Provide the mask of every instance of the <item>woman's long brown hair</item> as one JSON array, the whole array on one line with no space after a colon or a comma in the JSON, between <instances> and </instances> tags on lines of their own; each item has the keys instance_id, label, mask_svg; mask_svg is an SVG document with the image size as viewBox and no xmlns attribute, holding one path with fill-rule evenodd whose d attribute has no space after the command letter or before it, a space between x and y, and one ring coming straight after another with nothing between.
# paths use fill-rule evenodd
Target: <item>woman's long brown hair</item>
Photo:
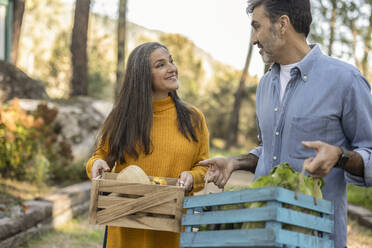
<instances>
[{"instance_id":1,"label":"woman's long brown hair","mask_svg":"<svg viewBox=\"0 0 372 248\"><path fill-rule=\"evenodd\" d=\"M125 164L127 155L133 156L137 159L140 151L147 155L151 153L151 143L150 136L153 120L152 91L152 77L150 61L150 55L155 49L162 48L169 50L163 45L156 42L149 42L136 47L131 53L128 59L124 82L118 95L114 106L111 112L105 121L101 133L101 147L108 141L108 156L106 160L111 168L112 168L117 160ZM198 142L196 135L194 126L200 129L200 117L193 108L189 108L181 100L175 91L168 93L175 104L177 114L178 126L179 131L190 141Z\"/></svg>"}]
</instances>

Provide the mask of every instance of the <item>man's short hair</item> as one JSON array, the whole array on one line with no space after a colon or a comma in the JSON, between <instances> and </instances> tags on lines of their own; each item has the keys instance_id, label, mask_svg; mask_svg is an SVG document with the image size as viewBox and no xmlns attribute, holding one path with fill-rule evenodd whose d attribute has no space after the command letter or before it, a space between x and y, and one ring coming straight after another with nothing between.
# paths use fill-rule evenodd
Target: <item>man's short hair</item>
<instances>
[{"instance_id":1,"label":"man's short hair","mask_svg":"<svg viewBox=\"0 0 372 248\"><path fill-rule=\"evenodd\" d=\"M307 37L310 31L310 27L312 20L311 9L310 4L310 0L248 0L248 6L246 10L247 14L252 14L254 9L259 6L263 5L266 13L272 23L276 22L280 16L285 15L289 17L290 21L297 33L303 33Z\"/></svg>"}]
</instances>

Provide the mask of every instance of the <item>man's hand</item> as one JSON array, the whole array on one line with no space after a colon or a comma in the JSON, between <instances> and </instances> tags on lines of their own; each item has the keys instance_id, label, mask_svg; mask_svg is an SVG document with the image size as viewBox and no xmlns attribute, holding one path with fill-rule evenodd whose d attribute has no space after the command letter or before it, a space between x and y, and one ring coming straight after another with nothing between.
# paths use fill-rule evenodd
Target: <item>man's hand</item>
<instances>
[{"instance_id":1,"label":"man's hand","mask_svg":"<svg viewBox=\"0 0 372 248\"><path fill-rule=\"evenodd\" d=\"M193 187L193 182L194 182L192 174L188 172L184 171L183 171L180 176L180 177L177 181L176 185L179 186L184 187L186 192L188 192L192 191Z\"/></svg>"},{"instance_id":2,"label":"man's hand","mask_svg":"<svg viewBox=\"0 0 372 248\"><path fill-rule=\"evenodd\" d=\"M209 182L213 182L214 184L220 188L223 188L225 184L226 184L232 173L235 169L233 165L233 161L231 158L227 157L215 157L210 159L204 160L199 162L200 165L210 165L210 166L205 176L205 181Z\"/></svg>"},{"instance_id":3,"label":"man's hand","mask_svg":"<svg viewBox=\"0 0 372 248\"><path fill-rule=\"evenodd\" d=\"M303 164L303 165L312 177L317 178L322 178L328 175L330 171L336 164L342 152L341 148L319 141L312 141L314 142L306 141L302 141L302 145L307 148L313 149L317 152L315 158L311 157L306 159Z\"/></svg>"},{"instance_id":4,"label":"man's hand","mask_svg":"<svg viewBox=\"0 0 372 248\"><path fill-rule=\"evenodd\" d=\"M101 159L98 159L94 161L91 171L92 179L98 179L102 177L105 171L106 172L107 172L111 170L106 161L105 161Z\"/></svg>"}]
</instances>

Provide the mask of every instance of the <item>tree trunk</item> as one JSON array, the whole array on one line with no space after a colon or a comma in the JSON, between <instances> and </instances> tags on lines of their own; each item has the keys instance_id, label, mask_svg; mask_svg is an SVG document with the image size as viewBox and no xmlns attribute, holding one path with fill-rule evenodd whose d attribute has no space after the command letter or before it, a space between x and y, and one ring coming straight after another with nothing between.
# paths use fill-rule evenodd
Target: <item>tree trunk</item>
<instances>
[{"instance_id":1,"label":"tree trunk","mask_svg":"<svg viewBox=\"0 0 372 248\"><path fill-rule=\"evenodd\" d=\"M126 18L127 0L120 0L119 7L119 15L117 33L117 53L118 51L117 60L116 82L116 85L114 95L116 95L117 96L124 81L125 67L125 52L126 44L125 46L126 34Z\"/></svg>"},{"instance_id":2,"label":"tree trunk","mask_svg":"<svg viewBox=\"0 0 372 248\"><path fill-rule=\"evenodd\" d=\"M11 60L13 64L17 64L18 52L19 41L20 37L21 29L23 18L25 7L25 0L15 0L14 2L13 15L12 32L13 30L12 37L11 56Z\"/></svg>"},{"instance_id":3,"label":"tree trunk","mask_svg":"<svg viewBox=\"0 0 372 248\"><path fill-rule=\"evenodd\" d=\"M87 95L88 93L88 82L87 47L87 39L89 16L90 0L76 0L75 15L74 20L74 24L72 33L71 46L72 74L70 96Z\"/></svg>"},{"instance_id":4,"label":"tree trunk","mask_svg":"<svg viewBox=\"0 0 372 248\"><path fill-rule=\"evenodd\" d=\"M371 46L372 38L371 40L372 32L372 12L371 10L369 17L369 23L366 35L364 37L364 44L365 48L364 49L364 53L363 58L361 63L362 65L362 69L364 77L367 77L368 75L369 66L368 65L368 59L369 53L371 50ZM372 4L372 1L370 0L368 4Z\"/></svg>"},{"instance_id":5,"label":"tree trunk","mask_svg":"<svg viewBox=\"0 0 372 248\"><path fill-rule=\"evenodd\" d=\"M332 10L331 14L330 27L330 35L328 47L328 55L331 56L332 56L333 52L333 45L335 38L335 33L336 15L337 1L335 0L331 0Z\"/></svg>"},{"instance_id":6,"label":"tree trunk","mask_svg":"<svg viewBox=\"0 0 372 248\"><path fill-rule=\"evenodd\" d=\"M361 63L357 56L356 51L357 42L357 38L358 32L353 19L350 23L350 30L351 28L353 38L352 43L352 48L353 56L356 65L359 70L362 70Z\"/></svg>"},{"instance_id":7,"label":"tree trunk","mask_svg":"<svg viewBox=\"0 0 372 248\"><path fill-rule=\"evenodd\" d=\"M244 92L245 84L248 73L248 70L252 55L253 47L252 43L250 42L249 41L249 46L245 64L239 84L238 88L234 95L235 97L232 114L231 113L231 118L229 124L229 129L227 133L226 144L226 148L230 148L237 145L237 140L239 129L239 123L240 111L242 103L242 99ZM252 31L251 33L251 38L252 36Z\"/></svg>"}]
</instances>

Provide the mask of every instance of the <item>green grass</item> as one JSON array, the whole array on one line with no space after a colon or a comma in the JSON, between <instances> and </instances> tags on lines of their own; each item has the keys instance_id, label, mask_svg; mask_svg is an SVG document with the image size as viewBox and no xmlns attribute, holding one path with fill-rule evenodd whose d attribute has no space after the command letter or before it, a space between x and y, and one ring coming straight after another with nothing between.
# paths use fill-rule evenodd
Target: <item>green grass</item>
<instances>
[{"instance_id":1,"label":"green grass","mask_svg":"<svg viewBox=\"0 0 372 248\"><path fill-rule=\"evenodd\" d=\"M68 222L57 227L52 232L48 232L27 241L21 248L35 248L58 247L78 248L83 247L90 248L101 247L103 241L104 231L103 227L98 227L88 224L87 214L80 217L77 217Z\"/></svg>"},{"instance_id":2,"label":"green grass","mask_svg":"<svg viewBox=\"0 0 372 248\"><path fill-rule=\"evenodd\" d=\"M367 208L371 210L372 210L372 187L366 188L368 187L360 187L355 185L349 184L348 187L348 202L352 203L353 204Z\"/></svg>"}]
</instances>

